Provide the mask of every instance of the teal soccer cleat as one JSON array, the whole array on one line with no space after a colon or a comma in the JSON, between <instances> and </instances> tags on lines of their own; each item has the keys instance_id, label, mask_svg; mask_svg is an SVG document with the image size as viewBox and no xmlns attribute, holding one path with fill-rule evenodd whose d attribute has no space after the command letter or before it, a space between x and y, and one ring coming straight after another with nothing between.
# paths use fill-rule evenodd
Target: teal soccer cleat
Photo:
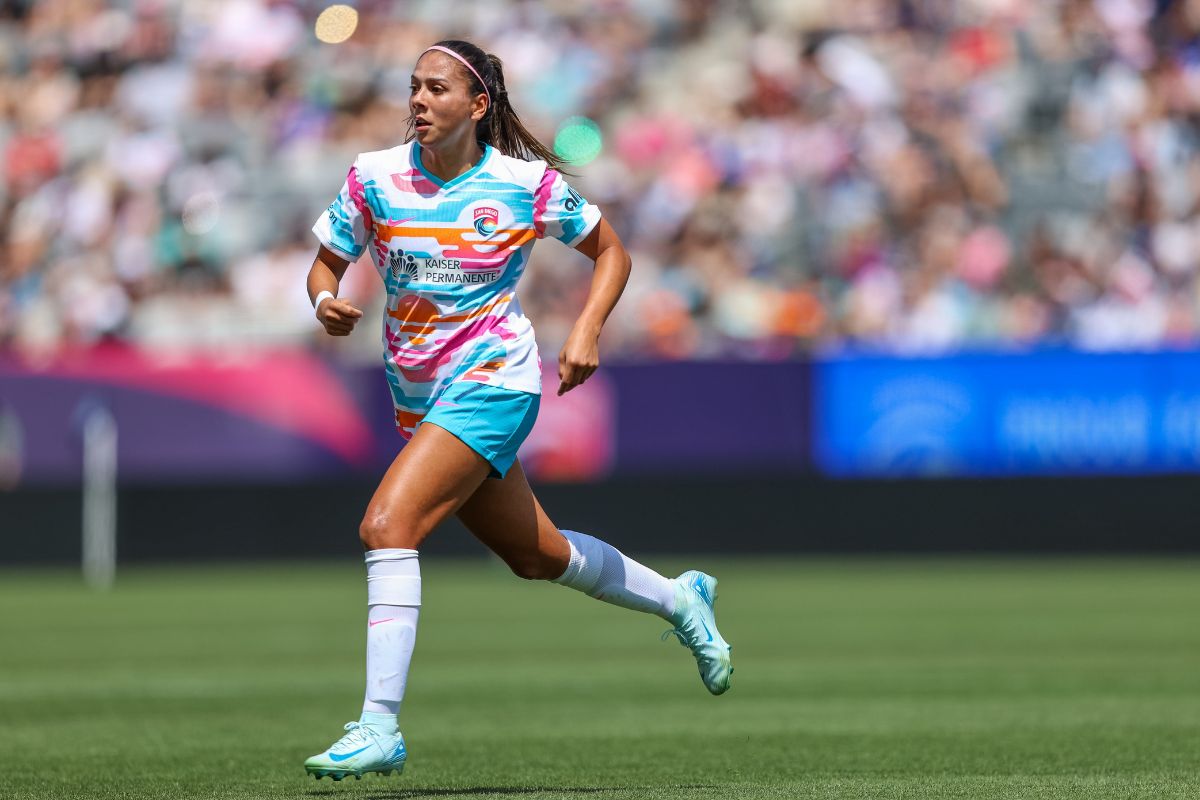
<instances>
[{"instance_id":1,"label":"teal soccer cleat","mask_svg":"<svg viewBox=\"0 0 1200 800\"><path fill-rule=\"evenodd\" d=\"M689 570L674 579L676 590L676 606L672 621L676 627L663 634L663 640L673 633L684 646L690 649L696 659L701 677L707 689L714 695L722 694L730 688L730 677L733 670L731 663L731 646L721 637L715 622L714 608L717 597L717 579L696 570Z\"/></svg>"},{"instance_id":2,"label":"teal soccer cleat","mask_svg":"<svg viewBox=\"0 0 1200 800\"><path fill-rule=\"evenodd\" d=\"M351 775L359 780L363 774L373 772L389 776L393 771L402 772L407 756L403 738L398 730L395 734L381 733L370 726L359 722L351 722L344 725L347 733L325 751L306 760L305 771L319 779L328 775L336 781Z\"/></svg>"}]
</instances>

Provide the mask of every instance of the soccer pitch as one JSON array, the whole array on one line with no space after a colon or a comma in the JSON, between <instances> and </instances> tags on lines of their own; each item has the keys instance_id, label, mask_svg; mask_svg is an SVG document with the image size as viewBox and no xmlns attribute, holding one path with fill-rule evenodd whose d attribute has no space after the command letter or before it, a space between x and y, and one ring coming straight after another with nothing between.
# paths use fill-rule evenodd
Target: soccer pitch
<instances>
[{"instance_id":1,"label":"soccer pitch","mask_svg":"<svg viewBox=\"0 0 1200 800\"><path fill-rule=\"evenodd\" d=\"M698 565L720 578L719 621L734 650L733 690L721 697L708 696L685 649L657 637L667 626L655 618L607 606L559 586L519 581L496 563L427 560L423 565L424 605L402 722L411 756L405 774L331 783L304 776L302 761L334 740L361 708L365 606L363 567L356 563L124 569L113 592L93 595L66 571L0 570L0 746L7 755L0 798L603 798L1195 798L1200 784L1200 564L1195 561L1021 560L731 560L647 560L667 573Z\"/></svg>"}]
</instances>

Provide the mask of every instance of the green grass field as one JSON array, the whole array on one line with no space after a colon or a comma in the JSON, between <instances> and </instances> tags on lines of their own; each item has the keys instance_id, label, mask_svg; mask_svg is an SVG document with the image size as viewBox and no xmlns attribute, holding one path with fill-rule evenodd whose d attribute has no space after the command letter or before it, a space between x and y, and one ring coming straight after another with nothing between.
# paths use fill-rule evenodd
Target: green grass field
<instances>
[{"instance_id":1,"label":"green grass field","mask_svg":"<svg viewBox=\"0 0 1200 800\"><path fill-rule=\"evenodd\" d=\"M603 605L562 587L522 582L495 564L428 560L423 566L425 602L402 724L411 754L405 775L333 783L305 777L301 763L330 743L360 708L365 605L362 566L355 564L126 569L109 595L84 591L73 572L0 571L0 747L6 755L0 798L603 798L1200 798L1200 564L1194 561L733 560L695 559L720 577L719 621L734 650L736 670L732 692L716 699L705 692L688 653L674 641L659 642L659 620ZM688 565L652 560L665 571Z\"/></svg>"}]
</instances>

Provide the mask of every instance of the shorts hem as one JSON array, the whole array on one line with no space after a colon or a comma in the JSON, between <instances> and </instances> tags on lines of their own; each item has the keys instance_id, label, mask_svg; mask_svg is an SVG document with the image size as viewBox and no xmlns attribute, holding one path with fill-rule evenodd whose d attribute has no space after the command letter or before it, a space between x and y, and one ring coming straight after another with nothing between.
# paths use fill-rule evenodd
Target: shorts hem
<instances>
[{"instance_id":1,"label":"shorts hem","mask_svg":"<svg viewBox=\"0 0 1200 800\"><path fill-rule=\"evenodd\" d=\"M449 433L487 462L491 470L487 477L502 479L511 467L510 463L502 472L495 462L498 452L486 452L469 441L458 431L453 430L439 423L435 420L423 420L418 424L418 428L424 424L431 424Z\"/></svg>"},{"instance_id":2,"label":"shorts hem","mask_svg":"<svg viewBox=\"0 0 1200 800\"><path fill-rule=\"evenodd\" d=\"M489 464L490 470L489 477L504 478L517 458L517 451L534 426L540 402L540 395L496 386L478 381L456 381L440 394L433 406L417 426L430 421L457 438Z\"/></svg>"}]
</instances>

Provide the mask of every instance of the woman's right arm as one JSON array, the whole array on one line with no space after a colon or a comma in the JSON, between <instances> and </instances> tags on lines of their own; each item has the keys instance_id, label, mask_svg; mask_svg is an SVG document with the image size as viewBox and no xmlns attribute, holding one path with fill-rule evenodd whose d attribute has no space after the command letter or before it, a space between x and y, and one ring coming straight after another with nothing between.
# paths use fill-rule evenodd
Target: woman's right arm
<instances>
[{"instance_id":1,"label":"woman's right arm","mask_svg":"<svg viewBox=\"0 0 1200 800\"><path fill-rule=\"evenodd\" d=\"M323 290L334 296L323 298L316 308L316 316L330 336L347 336L364 313L346 300L337 297L340 281L349 265L349 261L337 255L322 244L307 277L307 288L311 303Z\"/></svg>"}]
</instances>

